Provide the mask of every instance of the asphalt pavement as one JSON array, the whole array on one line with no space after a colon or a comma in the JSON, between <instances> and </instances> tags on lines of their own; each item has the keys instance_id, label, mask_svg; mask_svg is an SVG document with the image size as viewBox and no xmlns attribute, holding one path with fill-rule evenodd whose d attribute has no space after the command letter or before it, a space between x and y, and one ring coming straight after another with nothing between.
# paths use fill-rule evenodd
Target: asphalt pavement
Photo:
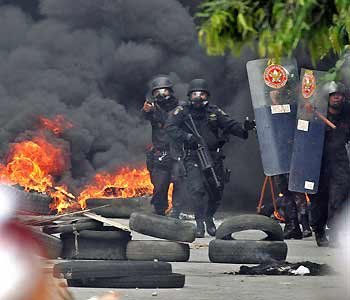
<instances>
[{"instance_id":1,"label":"asphalt pavement","mask_svg":"<svg viewBox=\"0 0 350 300\"><path fill-rule=\"evenodd\" d=\"M350 254L335 248L323 248L317 247L313 236L302 240L287 240L288 250L287 262L311 261L318 263L327 263L338 273L334 275L320 276L252 276L234 275L239 269L241 265L233 264L221 264L209 262L208 253L208 244L212 238L207 235L203 239L197 239L190 245L191 249L190 261L172 263L173 272L185 274L186 278L185 287L180 289L105 289L83 288L69 288L77 300L87 300L93 297L101 295L110 291L117 291L120 295L120 300L126 299L179 300L191 299L196 300L218 300L225 299L252 300L256 299L263 300L299 300L303 299L312 300L350 300L350 278L342 273L347 269L349 275L349 265L344 264L344 255ZM260 237L261 233L253 232L243 232L238 238ZM133 232L133 239L151 239L153 238ZM117 220L124 224L128 224L128 220Z\"/></svg>"}]
</instances>

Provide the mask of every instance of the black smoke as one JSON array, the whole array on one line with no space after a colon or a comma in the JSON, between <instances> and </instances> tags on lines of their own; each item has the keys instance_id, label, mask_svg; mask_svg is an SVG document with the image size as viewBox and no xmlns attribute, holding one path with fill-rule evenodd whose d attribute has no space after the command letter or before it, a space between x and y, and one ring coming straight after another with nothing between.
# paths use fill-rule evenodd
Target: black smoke
<instances>
[{"instance_id":1,"label":"black smoke","mask_svg":"<svg viewBox=\"0 0 350 300\"><path fill-rule=\"evenodd\" d=\"M0 10L0 150L4 158L9 145L28 136L36 125L39 114L52 119L57 114L61 114L74 124L73 128L66 130L62 137L71 153L71 168L59 179L63 183L68 184L73 191L84 185L97 172L103 170L112 171L125 164L138 165L144 161L144 149L150 142L150 126L139 117L139 110L143 103L148 80L156 74L170 74L175 83L175 92L179 98L185 99L186 83L195 78L202 77L207 79L211 88L212 101L222 107L237 120L242 121L246 115L253 116L245 65L246 61L257 57L246 50L240 59L229 56L221 57L208 57L198 44L195 25L191 16L200 1L152 0L74 0L6 1L2 0ZM232 171L232 178L225 191L225 204L230 207L246 209L255 207L263 177L257 140L253 133L248 142L232 137L230 144L226 146L227 165Z\"/></svg>"}]
</instances>

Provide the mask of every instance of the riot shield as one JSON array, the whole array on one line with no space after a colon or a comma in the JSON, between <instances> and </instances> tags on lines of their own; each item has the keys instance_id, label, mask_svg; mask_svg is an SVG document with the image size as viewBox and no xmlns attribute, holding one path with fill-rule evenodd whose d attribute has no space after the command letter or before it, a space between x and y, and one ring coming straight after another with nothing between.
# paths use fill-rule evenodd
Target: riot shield
<instances>
[{"instance_id":1,"label":"riot shield","mask_svg":"<svg viewBox=\"0 0 350 300\"><path fill-rule=\"evenodd\" d=\"M297 107L297 88L299 80L296 59L282 58L277 62L266 59L260 59L247 62L247 69L252 101L255 117L258 138L263 167L265 175L270 176L289 173L295 127Z\"/></svg>"},{"instance_id":2,"label":"riot shield","mask_svg":"<svg viewBox=\"0 0 350 300\"><path fill-rule=\"evenodd\" d=\"M328 94L324 88L323 76L326 72L301 69L301 85L299 90L297 120L293 148L291 163L291 167L289 179L289 190L299 192L312 194L317 193L323 151L325 131L327 111L328 109Z\"/></svg>"}]
</instances>

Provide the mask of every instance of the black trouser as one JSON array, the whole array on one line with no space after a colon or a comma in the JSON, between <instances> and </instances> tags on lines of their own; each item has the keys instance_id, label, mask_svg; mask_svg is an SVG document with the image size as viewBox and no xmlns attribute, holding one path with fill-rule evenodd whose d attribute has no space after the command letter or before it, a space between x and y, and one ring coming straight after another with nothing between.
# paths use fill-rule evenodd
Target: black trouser
<instances>
[{"instance_id":1,"label":"black trouser","mask_svg":"<svg viewBox=\"0 0 350 300\"><path fill-rule=\"evenodd\" d=\"M179 195L179 186L181 183L181 176L173 176L173 171L174 161L168 157L167 158L163 157L161 161L159 158L163 155L158 155L153 152L147 153L147 167L150 173L151 181L154 187L153 192L151 203L154 207L156 213L159 214L164 215L165 211L168 207L168 192L171 181L173 185L172 204L174 209L178 209L178 211L181 211L181 198Z\"/></svg>"},{"instance_id":2,"label":"black trouser","mask_svg":"<svg viewBox=\"0 0 350 300\"><path fill-rule=\"evenodd\" d=\"M186 173L186 177L187 187L190 198L191 203L192 203L196 220L204 220L208 218L212 218L220 204L222 199L224 184L224 173L223 160L219 159L214 162L216 174L221 184L220 189L215 188L214 182L209 178L204 175L198 162L196 157L188 157L185 161Z\"/></svg>"},{"instance_id":3,"label":"black trouser","mask_svg":"<svg viewBox=\"0 0 350 300\"><path fill-rule=\"evenodd\" d=\"M283 205L285 214L285 218L286 224L293 223L298 223L298 210L295 197L296 197L296 193L292 192L288 190L288 175L286 174L280 174L282 175L277 175L272 177L273 180L277 190L278 195L280 193L284 194L283 195Z\"/></svg>"},{"instance_id":4,"label":"black trouser","mask_svg":"<svg viewBox=\"0 0 350 300\"><path fill-rule=\"evenodd\" d=\"M320 231L324 229L327 224L330 228L334 227L339 217L346 205L348 197L349 191L349 181L341 177L341 175L333 176L326 172L321 174L318 192L314 195L310 195L311 205L310 209L311 211L311 225L315 231ZM349 179L349 176L345 176L345 178Z\"/></svg>"}]
</instances>

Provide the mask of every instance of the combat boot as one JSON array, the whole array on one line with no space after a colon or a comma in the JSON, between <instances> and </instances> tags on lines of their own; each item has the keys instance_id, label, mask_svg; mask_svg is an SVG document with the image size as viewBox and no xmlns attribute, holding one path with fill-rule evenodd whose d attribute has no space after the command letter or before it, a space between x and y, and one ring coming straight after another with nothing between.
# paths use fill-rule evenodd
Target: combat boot
<instances>
[{"instance_id":1,"label":"combat boot","mask_svg":"<svg viewBox=\"0 0 350 300\"><path fill-rule=\"evenodd\" d=\"M158 208L154 208L152 212L157 215L164 216L165 216L165 210L163 210Z\"/></svg>"},{"instance_id":2,"label":"combat boot","mask_svg":"<svg viewBox=\"0 0 350 300\"><path fill-rule=\"evenodd\" d=\"M216 227L212 217L208 217L205 221L206 227L206 229L209 235L215 237L216 233Z\"/></svg>"},{"instance_id":3,"label":"combat boot","mask_svg":"<svg viewBox=\"0 0 350 300\"><path fill-rule=\"evenodd\" d=\"M196 220L196 225L197 223L196 230L196 238L204 238L205 232L204 222L201 220Z\"/></svg>"},{"instance_id":4,"label":"combat boot","mask_svg":"<svg viewBox=\"0 0 350 300\"><path fill-rule=\"evenodd\" d=\"M328 247L329 245L329 240L328 240L324 229L320 229L322 230L315 230L315 238L316 242L319 247Z\"/></svg>"},{"instance_id":5,"label":"combat boot","mask_svg":"<svg viewBox=\"0 0 350 300\"><path fill-rule=\"evenodd\" d=\"M307 214L302 214L301 217L301 223L303 232L303 236L304 238L312 236L312 231L309 224L309 219Z\"/></svg>"},{"instance_id":6,"label":"combat boot","mask_svg":"<svg viewBox=\"0 0 350 300\"><path fill-rule=\"evenodd\" d=\"M302 239L303 237L303 235L300 229L299 223L297 222L289 222L291 223L286 223L283 234L285 240L286 239Z\"/></svg>"},{"instance_id":7,"label":"combat boot","mask_svg":"<svg viewBox=\"0 0 350 300\"><path fill-rule=\"evenodd\" d=\"M179 219L180 213L179 211L173 208L168 215L168 216L172 218Z\"/></svg>"}]
</instances>

